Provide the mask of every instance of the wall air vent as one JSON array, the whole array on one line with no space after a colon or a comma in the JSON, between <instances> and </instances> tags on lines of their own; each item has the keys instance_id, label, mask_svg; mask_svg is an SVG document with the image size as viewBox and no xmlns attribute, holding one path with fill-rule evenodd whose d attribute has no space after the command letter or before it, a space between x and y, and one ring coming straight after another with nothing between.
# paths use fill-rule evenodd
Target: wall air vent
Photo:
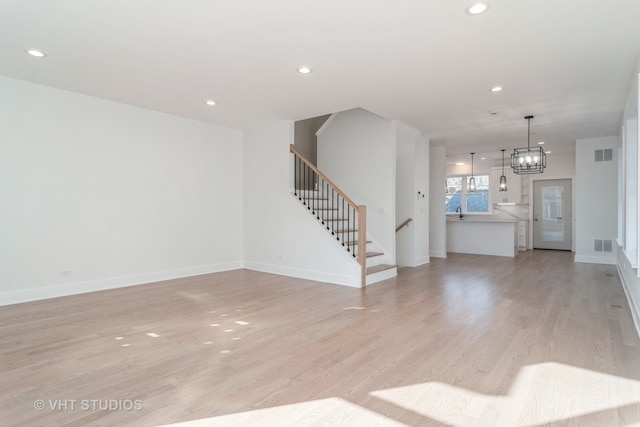
<instances>
[{"instance_id":1,"label":"wall air vent","mask_svg":"<svg viewBox=\"0 0 640 427\"><path fill-rule=\"evenodd\" d=\"M611 240L594 239L594 251L597 252L605 252L612 253L612 240Z\"/></svg>"},{"instance_id":2,"label":"wall air vent","mask_svg":"<svg viewBox=\"0 0 640 427\"><path fill-rule=\"evenodd\" d=\"M594 156L595 162L610 161L614 160L613 159L613 149L600 149L594 151Z\"/></svg>"}]
</instances>

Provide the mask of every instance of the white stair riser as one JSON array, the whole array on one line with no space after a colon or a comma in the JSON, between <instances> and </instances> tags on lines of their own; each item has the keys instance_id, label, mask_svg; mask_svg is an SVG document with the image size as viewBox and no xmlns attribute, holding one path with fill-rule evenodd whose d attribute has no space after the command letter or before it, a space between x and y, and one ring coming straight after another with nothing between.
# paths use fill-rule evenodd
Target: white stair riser
<instances>
[{"instance_id":1,"label":"white stair riser","mask_svg":"<svg viewBox=\"0 0 640 427\"><path fill-rule=\"evenodd\" d=\"M381 256L367 257L366 262L366 266L367 268L379 265L383 263L384 255L379 255Z\"/></svg>"},{"instance_id":2,"label":"white stair riser","mask_svg":"<svg viewBox=\"0 0 640 427\"><path fill-rule=\"evenodd\" d=\"M397 276L397 268L393 268L389 269L379 272L367 275L366 280L366 284L367 286L378 282L392 278Z\"/></svg>"}]
</instances>

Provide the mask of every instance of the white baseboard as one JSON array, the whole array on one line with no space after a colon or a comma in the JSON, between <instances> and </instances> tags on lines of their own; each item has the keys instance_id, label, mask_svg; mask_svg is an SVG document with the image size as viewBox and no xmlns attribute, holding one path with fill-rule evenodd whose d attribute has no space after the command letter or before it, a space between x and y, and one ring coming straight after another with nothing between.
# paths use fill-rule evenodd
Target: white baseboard
<instances>
[{"instance_id":1,"label":"white baseboard","mask_svg":"<svg viewBox=\"0 0 640 427\"><path fill-rule=\"evenodd\" d=\"M242 260L217 264L183 268L165 271L118 277L50 286L0 293L0 306L8 305L86 293L119 288L175 279L219 272L243 268Z\"/></svg>"},{"instance_id":2,"label":"white baseboard","mask_svg":"<svg viewBox=\"0 0 640 427\"><path fill-rule=\"evenodd\" d=\"M445 251L433 250L431 251L430 252L430 257L441 258L447 258L447 252Z\"/></svg>"},{"instance_id":3,"label":"white baseboard","mask_svg":"<svg viewBox=\"0 0 640 427\"><path fill-rule=\"evenodd\" d=\"M629 285L622 274L621 274L619 269L619 273L625 294L626 294L635 328L638 335L640 338L640 306L635 299L634 299L630 289L629 290Z\"/></svg>"},{"instance_id":4,"label":"white baseboard","mask_svg":"<svg viewBox=\"0 0 640 427\"><path fill-rule=\"evenodd\" d=\"M420 257L415 260L416 261L415 264L416 267L419 266L427 264L431 263L430 262L430 257L428 256L424 257Z\"/></svg>"},{"instance_id":5,"label":"white baseboard","mask_svg":"<svg viewBox=\"0 0 640 427\"><path fill-rule=\"evenodd\" d=\"M620 263L616 263L617 270L626 296L629 304L633 322L639 337L640 337L640 306L634 297L631 287L638 282L634 269L632 269L630 265L620 265ZM632 272L632 277L627 277L625 273L629 271ZM624 255L622 255L623 259Z\"/></svg>"},{"instance_id":6,"label":"white baseboard","mask_svg":"<svg viewBox=\"0 0 640 427\"><path fill-rule=\"evenodd\" d=\"M257 271L309 280L317 281L340 285L360 288L360 279L359 272L354 272L354 276L344 275L340 275L318 271L307 270L284 266L251 262L245 262L244 268Z\"/></svg>"},{"instance_id":7,"label":"white baseboard","mask_svg":"<svg viewBox=\"0 0 640 427\"><path fill-rule=\"evenodd\" d=\"M614 255L608 256L597 256L579 255L575 254L574 262L587 263L600 264L615 265L617 264L616 259Z\"/></svg>"}]
</instances>

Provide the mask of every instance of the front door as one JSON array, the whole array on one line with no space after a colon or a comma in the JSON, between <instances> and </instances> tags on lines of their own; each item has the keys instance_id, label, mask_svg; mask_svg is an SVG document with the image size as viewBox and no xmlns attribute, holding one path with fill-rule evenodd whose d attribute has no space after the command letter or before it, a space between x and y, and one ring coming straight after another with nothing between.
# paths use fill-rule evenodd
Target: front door
<instances>
[{"instance_id":1,"label":"front door","mask_svg":"<svg viewBox=\"0 0 640 427\"><path fill-rule=\"evenodd\" d=\"M572 231L571 190L571 179L558 179L556 180L534 180L533 221L533 247L542 249L571 250Z\"/></svg>"}]
</instances>

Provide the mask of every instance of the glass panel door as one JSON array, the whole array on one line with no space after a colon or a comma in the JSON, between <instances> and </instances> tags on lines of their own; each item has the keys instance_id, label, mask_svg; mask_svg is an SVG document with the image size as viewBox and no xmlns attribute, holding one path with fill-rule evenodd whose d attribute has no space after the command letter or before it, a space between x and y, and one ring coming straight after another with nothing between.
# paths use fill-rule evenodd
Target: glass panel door
<instances>
[{"instance_id":1,"label":"glass panel door","mask_svg":"<svg viewBox=\"0 0 640 427\"><path fill-rule=\"evenodd\" d=\"M534 248L548 249L571 250L571 182L568 178L561 180L538 180L534 181L534 222L533 226L534 236Z\"/></svg>"}]
</instances>

